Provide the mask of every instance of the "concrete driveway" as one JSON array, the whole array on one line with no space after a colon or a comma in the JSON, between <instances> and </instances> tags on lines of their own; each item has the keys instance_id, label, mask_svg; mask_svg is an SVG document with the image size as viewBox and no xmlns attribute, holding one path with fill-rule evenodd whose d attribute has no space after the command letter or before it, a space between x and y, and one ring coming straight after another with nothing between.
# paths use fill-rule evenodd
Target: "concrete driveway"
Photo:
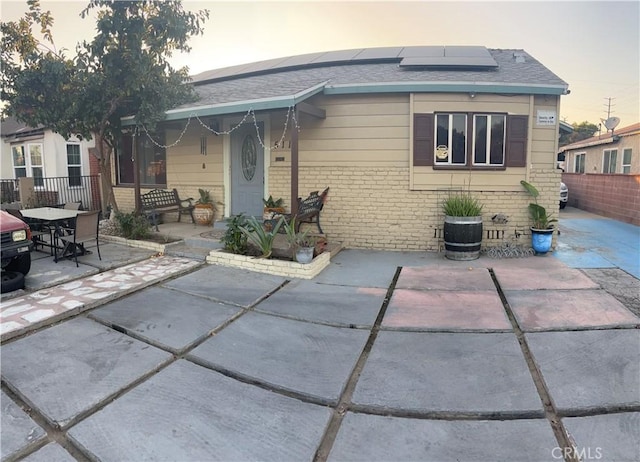
<instances>
[{"instance_id":1,"label":"concrete driveway","mask_svg":"<svg viewBox=\"0 0 640 462\"><path fill-rule=\"evenodd\" d=\"M478 461L561 460L577 454L584 460L640 460L640 318L584 270L567 266L560 251L555 256L494 260L484 256L473 262L450 262L438 254L343 250L325 271L311 281L294 280L216 266L189 265L188 260L165 256L141 274L148 283L74 315L57 324L43 324L33 333L5 341L2 346L2 460L201 461L375 460ZM128 265L127 276L150 262L144 260ZM105 287L118 279L114 272ZM181 268L168 275L167 268Z\"/></svg>"}]
</instances>

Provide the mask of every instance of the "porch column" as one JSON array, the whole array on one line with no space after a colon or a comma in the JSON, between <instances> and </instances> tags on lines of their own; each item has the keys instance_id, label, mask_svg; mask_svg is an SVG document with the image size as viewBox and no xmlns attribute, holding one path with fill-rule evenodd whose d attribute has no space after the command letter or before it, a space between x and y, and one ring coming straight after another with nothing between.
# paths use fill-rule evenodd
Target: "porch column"
<instances>
[{"instance_id":1,"label":"porch column","mask_svg":"<svg viewBox=\"0 0 640 462\"><path fill-rule=\"evenodd\" d=\"M291 187L291 214L296 215L298 211L298 203L297 199L299 195L298 192L299 157L298 144L298 135L297 122L298 118L297 107L294 107L293 112L293 122L291 130L291 179L290 183Z\"/></svg>"}]
</instances>

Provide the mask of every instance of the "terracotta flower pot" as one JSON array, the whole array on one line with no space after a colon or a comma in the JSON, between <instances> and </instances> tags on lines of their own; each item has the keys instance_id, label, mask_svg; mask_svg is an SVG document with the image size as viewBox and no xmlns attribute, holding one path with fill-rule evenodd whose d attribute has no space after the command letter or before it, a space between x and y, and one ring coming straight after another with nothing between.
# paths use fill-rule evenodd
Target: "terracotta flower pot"
<instances>
[{"instance_id":1,"label":"terracotta flower pot","mask_svg":"<svg viewBox=\"0 0 640 462\"><path fill-rule=\"evenodd\" d=\"M196 204L194 210L194 217L197 223L201 225L205 225L209 226L213 223L215 210L212 204Z\"/></svg>"}]
</instances>

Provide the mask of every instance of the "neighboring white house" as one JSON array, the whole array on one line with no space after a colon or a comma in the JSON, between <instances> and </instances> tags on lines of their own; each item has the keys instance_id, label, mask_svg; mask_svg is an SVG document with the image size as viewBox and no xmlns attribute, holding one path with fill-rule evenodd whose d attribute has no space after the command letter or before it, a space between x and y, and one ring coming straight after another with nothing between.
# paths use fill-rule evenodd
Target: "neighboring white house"
<instances>
[{"instance_id":1,"label":"neighboring white house","mask_svg":"<svg viewBox=\"0 0 640 462\"><path fill-rule=\"evenodd\" d=\"M67 140L49 129L42 127L29 127L13 118L8 118L0 123L0 133L2 141L0 145L0 177L4 180L16 179L23 177L30 177L34 179L34 185L36 190L56 191L58 202L64 202L71 196L64 192L83 187L82 177L91 174L89 149L95 146L94 141L80 140L74 137ZM43 178L57 178L65 178L65 181L45 183Z\"/></svg>"}]
</instances>

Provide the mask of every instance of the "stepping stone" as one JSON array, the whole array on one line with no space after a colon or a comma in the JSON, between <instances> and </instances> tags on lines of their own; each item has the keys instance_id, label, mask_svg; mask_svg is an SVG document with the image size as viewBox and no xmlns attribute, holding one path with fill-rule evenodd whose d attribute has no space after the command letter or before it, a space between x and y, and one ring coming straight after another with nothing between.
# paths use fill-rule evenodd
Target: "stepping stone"
<instances>
[{"instance_id":1,"label":"stepping stone","mask_svg":"<svg viewBox=\"0 0 640 462\"><path fill-rule=\"evenodd\" d=\"M39 439L46 436L46 431L37 424L4 392L0 392L0 404L1 408L0 423L0 457L3 461L14 455ZM3 345L3 362L6 361L4 349Z\"/></svg>"},{"instance_id":2,"label":"stepping stone","mask_svg":"<svg viewBox=\"0 0 640 462\"><path fill-rule=\"evenodd\" d=\"M160 287L153 287L116 301L91 312L90 317L101 320L126 329L131 332L136 334L159 346L176 351L180 350L202 337L240 311L240 308L207 299Z\"/></svg>"},{"instance_id":3,"label":"stepping stone","mask_svg":"<svg viewBox=\"0 0 640 462\"><path fill-rule=\"evenodd\" d=\"M192 294L243 307L248 307L275 290L286 281L283 277L264 274L233 268L209 265L190 274L175 279L164 284L164 286Z\"/></svg>"},{"instance_id":4,"label":"stepping stone","mask_svg":"<svg viewBox=\"0 0 640 462\"><path fill-rule=\"evenodd\" d=\"M171 355L85 318L79 317L2 346L3 379L53 425L64 427L80 414L98 405L106 399L155 369L170 359Z\"/></svg>"},{"instance_id":5,"label":"stepping stone","mask_svg":"<svg viewBox=\"0 0 640 462\"><path fill-rule=\"evenodd\" d=\"M302 402L243 383L183 360L179 360L93 415L71 428L68 433L69 437L99 460L106 462L127 460L222 461L246 461L251 460L274 461L311 461L322 438L331 413L330 409Z\"/></svg>"},{"instance_id":6,"label":"stepping stone","mask_svg":"<svg viewBox=\"0 0 640 462\"><path fill-rule=\"evenodd\" d=\"M69 454L63 447L56 443L50 443L39 450L25 458L21 461L32 462L73 462L77 460Z\"/></svg>"},{"instance_id":7,"label":"stepping stone","mask_svg":"<svg viewBox=\"0 0 640 462\"><path fill-rule=\"evenodd\" d=\"M369 335L368 331L328 326L292 320L256 313L248 313L196 348L187 356L195 361L216 368L222 369L261 383L299 393L332 404L336 403L364 347Z\"/></svg>"},{"instance_id":8,"label":"stepping stone","mask_svg":"<svg viewBox=\"0 0 640 462\"><path fill-rule=\"evenodd\" d=\"M296 280L288 284L268 298L259 303L255 311L272 313L312 322L318 322L347 326L361 326L372 327L386 297L386 289L376 288L365 288L346 286L335 286L315 283L308 281Z\"/></svg>"},{"instance_id":9,"label":"stepping stone","mask_svg":"<svg viewBox=\"0 0 640 462\"><path fill-rule=\"evenodd\" d=\"M640 331L636 329L526 333L525 337L557 408L562 412L566 413L571 410L597 407L616 408L622 405L640 406Z\"/></svg>"},{"instance_id":10,"label":"stepping stone","mask_svg":"<svg viewBox=\"0 0 640 462\"><path fill-rule=\"evenodd\" d=\"M348 413L344 419L328 459L330 461L433 461L443 462L472 461L510 461L527 460L532 461L553 460L550 456L552 449L558 446L550 425L546 419L529 420L482 421L453 421L416 419Z\"/></svg>"},{"instance_id":11,"label":"stepping stone","mask_svg":"<svg viewBox=\"0 0 640 462\"><path fill-rule=\"evenodd\" d=\"M518 414L523 417L542 417L542 404L515 335L507 333L441 333L381 331L374 344L355 389L352 401L365 411L372 408L376 410L394 409L399 411L490 414L495 415L509 415Z\"/></svg>"},{"instance_id":12,"label":"stepping stone","mask_svg":"<svg viewBox=\"0 0 640 462\"><path fill-rule=\"evenodd\" d=\"M568 432L573 438L576 444L576 449L582 460L633 461L640 461L640 446L637 441L640 434L640 412L626 412L611 414L582 417L564 418L562 420Z\"/></svg>"},{"instance_id":13,"label":"stepping stone","mask_svg":"<svg viewBox=\"0 0 640 462\"><path fill-rule=\"evenodd\" d=\"M396 285L396 289L442 290L459 290L470 291L474 290L487 291L496 291L495 285L488 270L483 268L463 268L403 267Z\"/></svg>"}]
</instances>

